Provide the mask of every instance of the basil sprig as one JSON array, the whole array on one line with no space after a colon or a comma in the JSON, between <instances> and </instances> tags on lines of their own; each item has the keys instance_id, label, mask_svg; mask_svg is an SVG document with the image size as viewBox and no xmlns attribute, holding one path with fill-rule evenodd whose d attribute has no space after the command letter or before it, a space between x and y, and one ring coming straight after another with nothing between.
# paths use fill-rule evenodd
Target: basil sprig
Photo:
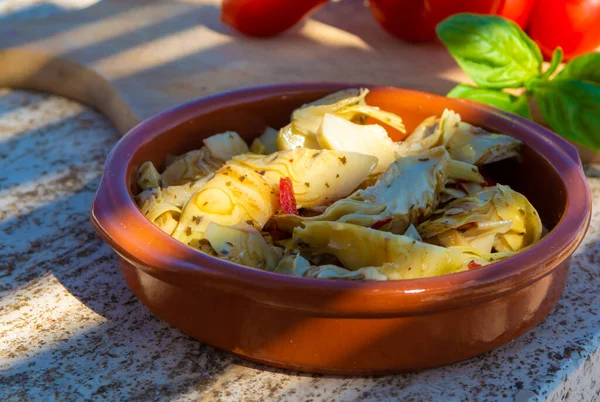
<instances>
[{"instance_id":1,"label":"basil sprig","mask_svg":"<svg viewBox=\"0 0 600 402\"><path fill-rule=\"evenodd\" d=\"M446 95L449 97L454 97L470 99L496 107L500 109L514 113L526 118L531 118L531 115L527 98L522 96L515 96L505 92L497 90L471 86L463 84L459 84Z\"/></svg>"},{"instance_id":2,"label":"basil sprig","mask_svg":"<svg viewBox=\"0 0 600 402\"><path fill-rule=\"evenodd\" d=\"M543 72L542 65L542 56L539 48L521 29L517 24L502 17L464 13L445 18L436 28L438 36L462 69L476 83L477 87L461 84L450 91L447 96L463 98L481 102L530 119L529 99L535 99L546 122L558 133L569 140L600 152L600 54L594 53L583 55L572 60L552 79L563 58L563 51L558 47L554 52L549 67ZM504 88L523 88L523 95L517 96L504 92Z\"/></svg>"}]
</instances>

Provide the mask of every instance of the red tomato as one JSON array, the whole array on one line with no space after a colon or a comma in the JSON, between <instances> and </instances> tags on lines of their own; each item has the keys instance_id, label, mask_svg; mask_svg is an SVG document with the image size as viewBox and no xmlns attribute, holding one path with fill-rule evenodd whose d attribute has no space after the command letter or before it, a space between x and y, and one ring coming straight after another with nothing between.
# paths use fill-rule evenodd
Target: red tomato
<instances>
[{"instance_id":1,"label":"red tomato","mask_svg":"<svg viewBox=\"0 0 600 402\"><path fill-rule=\"evenodd\" d=\"M520 27L524 29L527 25L535 0L504 0L497 14L504 17L512 20L516 22Z\"/></svg>"},{"instance_id":2,"label":"red tomato","mask_svg":"<svg viewBox=\"0 0 600 402\"><path fill-rule=\"evenodd\" d=\"M447 17L455 13L466 12L488 14L497 12L504 0L369 0L371 10L376 19L387 31L401 39L412 42L420 42L431 41L436 38L435 28L437 24Z\"/></svg>"},{"instance_id":3,"label":"red tomato","mask_svg":"<svg viewBox=\"0 0 600 402\"><path fill-rule=\"evenodd\" d=\"M549 60L555 48L559 46L563 49L566 61L576 56L593 51L600 45L600 0L539 0L534 5L530 20L528 31L529 35L540 47L545 57Z\"/></svg>"},{"instance_id":4,"label":"red tomato","mask_svg":"<svg viewBox=\"0 0 600 402\"><path fill-rule=\"evenodd\" d=\"M244 34L252 36L270 36L278 34L298 23L304 16L314 9L328 1L325 0L223 0L221 14L221 20Z\"/></svg>"}]
</instances>

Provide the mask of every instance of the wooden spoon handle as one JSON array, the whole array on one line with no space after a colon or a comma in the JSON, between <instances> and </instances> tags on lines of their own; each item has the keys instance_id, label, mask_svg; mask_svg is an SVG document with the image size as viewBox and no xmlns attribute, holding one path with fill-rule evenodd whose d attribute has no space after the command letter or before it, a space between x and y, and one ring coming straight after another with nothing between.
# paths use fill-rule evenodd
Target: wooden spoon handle
<instances>
[{"instance_id":1,"label":"wooden spoon handle","mask_svg":"<svg viewBox=\"0 0 600 402\"><path fill-rule=\"evenodd\" d=\"M139 123L133 112L116 90L99 74L77 63L58 56L54 56L31 50L14 48L14 49L0 50L0 87L7 87L48 92L74 100L93 108L105 115L116 127L122 135Z\"/></svg>"}]
</instances>

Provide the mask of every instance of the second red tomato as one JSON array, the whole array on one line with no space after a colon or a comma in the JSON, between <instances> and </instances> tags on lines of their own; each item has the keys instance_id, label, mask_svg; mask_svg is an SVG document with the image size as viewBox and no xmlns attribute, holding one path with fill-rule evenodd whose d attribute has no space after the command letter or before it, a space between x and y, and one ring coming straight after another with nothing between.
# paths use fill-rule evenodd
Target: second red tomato
<instances>
[{"instance_id":1,"label":"second red tomato","mask_svg":"<svg viewBox=\"0 0 600 402\"><path fill-rule=\"evenodd\" d=\"M371 10L376 19L387 31L401 39L412 42L420 42L431 41L436 38L435 28L437 24L447 17L456 13L465 12L488 14L497 13L505 0L369 0Z\"/></svg>"},{"instance_id":2,"label":"second red tomato","mask_svg":"<svg viewBox=\"0 0 600 402\"><path fill-rule=\"evenodd\" d=\"M600 0L538 0L534 5L529 25L528 32L531 37L540 47L545 57L550 58L555 48L559 46L564 50L565 61L579 55L593 51L600 45Z\"/></svg>"}]
</instances>

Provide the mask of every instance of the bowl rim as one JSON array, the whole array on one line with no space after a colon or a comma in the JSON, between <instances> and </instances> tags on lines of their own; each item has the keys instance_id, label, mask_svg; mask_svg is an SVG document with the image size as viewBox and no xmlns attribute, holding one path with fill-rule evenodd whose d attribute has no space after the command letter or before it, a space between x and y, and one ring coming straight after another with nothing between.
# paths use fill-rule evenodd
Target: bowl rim
<instances>
[{"instance_id":1,"label":"bowl rim","mask_svg":"<svg viewBox=\"0 0 600 402\"><path fill-rule=\"evenodd\" d=\"M142 122L125 134L112 149L107 159L99 188L96 193L90 213L92 223L98 233L120 256L152 276L171 283L198 284L218 290L238 293L255 301L279 308L300 310L326 316L353 317L391 316L430 313L486 300L520 289L548 274L562 262L567 260L581 242L589 224L591 212L591 196L576 148L555 133L533 122L480 103L417 91L382 85L347 83L326 83L316 82L272 85L244 88L202 97L171 108ZM254 269L212 257L175 240L153 225L139 210L127 185L129 165L136 150L171 128L193 120L197 116L235 105L294 94L319 91L333 91L357 87L403 92L409 95L442 101L450 108L456 106L473 109L500 124L508 123L523 136L532 149L546 159L563 180L567 199L565 212L554 228L535 246L512 257L479 269L434 277L392 281L342 281L297 277Z\"/></svg>"}]
</instances>

